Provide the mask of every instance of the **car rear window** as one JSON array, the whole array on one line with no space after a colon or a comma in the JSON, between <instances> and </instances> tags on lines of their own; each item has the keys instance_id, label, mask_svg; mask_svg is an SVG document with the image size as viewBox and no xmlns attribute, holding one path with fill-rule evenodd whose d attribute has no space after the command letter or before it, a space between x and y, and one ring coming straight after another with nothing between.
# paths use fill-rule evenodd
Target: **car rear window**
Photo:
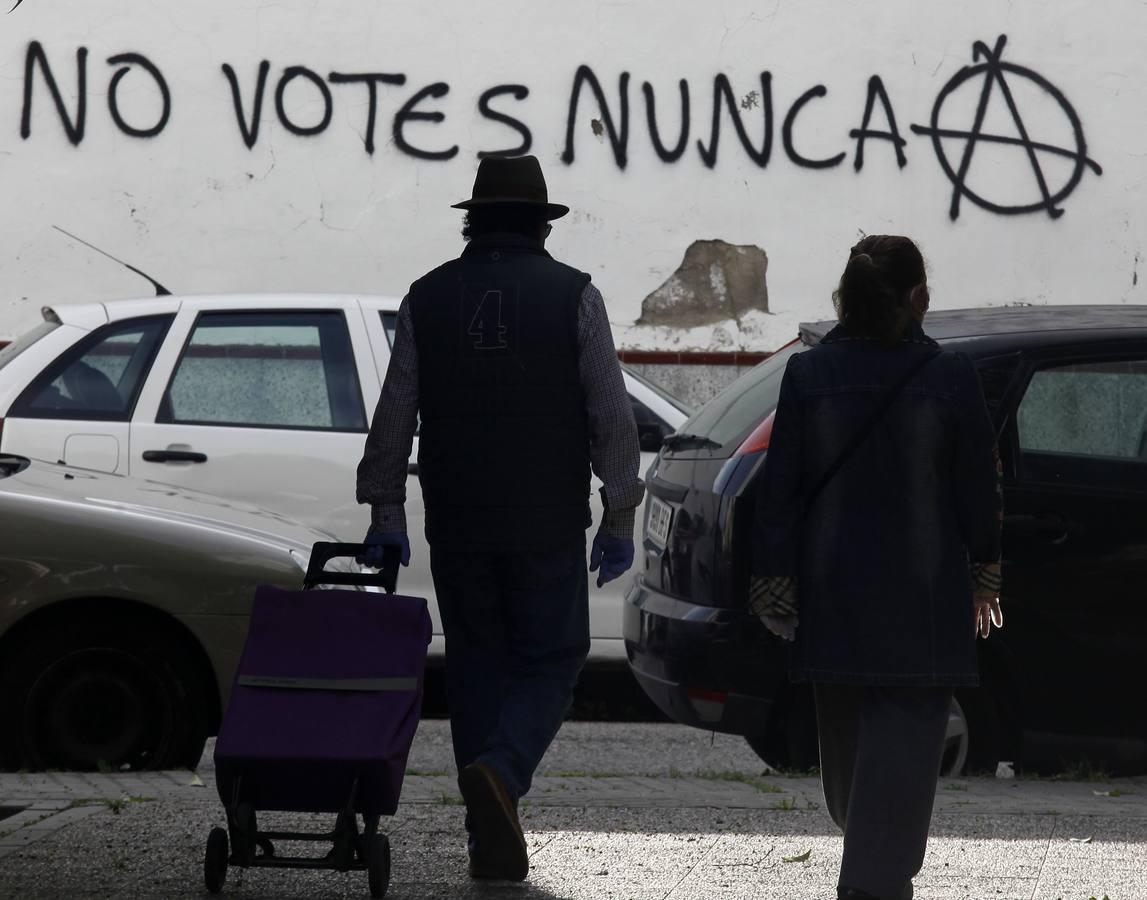
<instances>
[{"instance_id":1,"label":"car rear window","mask_svg":"<svg viewBox=\"0 0 1147 900\"><path fill-rule=\"evenodd\" d=\"M13 405L9 415L15 417L128 422L144 380L171 321L170 315L137 318L111 323L94 331L59 357L28 386Z\"/></svg>"},{"instance_id":2,"label":"car rear window","mask_svg":"<svg viewBox=\"0 0 1147 900\"><path fill-rule=\"evenodd\" d=\"M744 439L777 404L782 380L788 360L797 353L809 349L802 342L794 342L778 351L732 383L706 404L679 429L678 433L705 438L724 448L732 444L740 444Z\"/></svg>"},{"instance_id":3,"label":"car rear window","mask_svg":"<svg viewBox=\"0 0 1147 900\"><path fill-rule=\"evenodd\" d=\"M22 353L59 326L58 322L43 321L7 345L0 349L0 370Z\"/></svg>"}]
</instances>

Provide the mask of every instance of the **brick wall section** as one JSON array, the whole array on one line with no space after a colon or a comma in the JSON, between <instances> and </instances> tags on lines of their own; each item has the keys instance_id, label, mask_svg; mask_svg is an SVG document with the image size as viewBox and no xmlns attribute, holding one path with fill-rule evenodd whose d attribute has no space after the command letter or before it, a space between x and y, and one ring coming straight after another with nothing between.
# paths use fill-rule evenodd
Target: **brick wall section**
<instances>
[{"instance_id":1,"label":"brick wall section","mask_svg":"<svg viewBox=\"0 0 1147 900\"><path fill-rule=\"evenodd\" d=\"M635 365L690 365L752 367L768 358L772 354L768 352L729 351L669 351L647 350L623 350L618 351L619 359L624 363Z\"/></svg>"}]
</instances>

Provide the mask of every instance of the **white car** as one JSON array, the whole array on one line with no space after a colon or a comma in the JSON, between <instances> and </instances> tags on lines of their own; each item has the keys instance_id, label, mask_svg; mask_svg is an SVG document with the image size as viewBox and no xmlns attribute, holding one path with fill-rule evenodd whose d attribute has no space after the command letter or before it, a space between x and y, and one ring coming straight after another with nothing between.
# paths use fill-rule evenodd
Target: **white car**
<instances>
[{"instance_id":1,"label":"white car","mask_svg":"<svg viewBox=\"0 0 1147 900\"><path fill-rule=\"evenodd\" d=\"M249 295L164 297L45 308L43 322L0 351L0 451L185 486L269 508L348 541L361 541L369 525L369 510L355 502L356 469L387 368L399 300L375 295ZM628 370L624 374L642 441L642 473L647 469L663 438L676 430L689 414L682 405ZM627 577L590 591L591 661L624 660L621 615ZM412 547L411 565L400 574L400 589L433 600L428 550L423 533L423 505L416 473L408 478L407 518ZM444 652L440 617L432 601L433 656ZM595 524L601 515L596 483L591 495Z\"/></svg>"}]
</instances>

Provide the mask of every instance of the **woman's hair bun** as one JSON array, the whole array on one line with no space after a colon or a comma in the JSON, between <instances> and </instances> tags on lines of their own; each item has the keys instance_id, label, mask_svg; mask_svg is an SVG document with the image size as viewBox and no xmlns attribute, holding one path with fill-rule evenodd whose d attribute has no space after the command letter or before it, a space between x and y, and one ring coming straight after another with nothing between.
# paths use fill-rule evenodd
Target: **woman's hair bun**
<instances>
[{"instance_id":1,"label":"woman's hair bun","mask_svg":"<svg viewBox=\"0 0 1147 900\"><path fill-rule=\"evenodd\" d=\"M845 329L859 336L895 341L902 335L910 317L908 298L913 288L926 282L923 258L915 244L908 237L885 235L869 235L851 249L850 256L833 297L839 321Z\"/></svg>"}]
</instances>

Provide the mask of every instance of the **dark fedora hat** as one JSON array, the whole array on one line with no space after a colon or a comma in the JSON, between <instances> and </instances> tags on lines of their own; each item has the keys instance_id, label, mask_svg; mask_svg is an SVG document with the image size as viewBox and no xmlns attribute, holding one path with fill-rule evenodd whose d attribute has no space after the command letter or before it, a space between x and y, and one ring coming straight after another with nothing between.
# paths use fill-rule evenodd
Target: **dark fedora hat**
<instances>
[{"instance_id":1,"label":"dark fedora hat","mask_svg":"<svg viewBox=\"0 0 1147 900\"><path fill-rule=\"evenodd\" d=\"M549 202L546 184L538 159L532 155L516 157L487 157L480 162L475 180L471 199L454 204L453 208L468 210L478 207L511 204L545 206L546 218L550 220L559 218L569 213L569 207Z\"/></svg>"}]
</instances>

